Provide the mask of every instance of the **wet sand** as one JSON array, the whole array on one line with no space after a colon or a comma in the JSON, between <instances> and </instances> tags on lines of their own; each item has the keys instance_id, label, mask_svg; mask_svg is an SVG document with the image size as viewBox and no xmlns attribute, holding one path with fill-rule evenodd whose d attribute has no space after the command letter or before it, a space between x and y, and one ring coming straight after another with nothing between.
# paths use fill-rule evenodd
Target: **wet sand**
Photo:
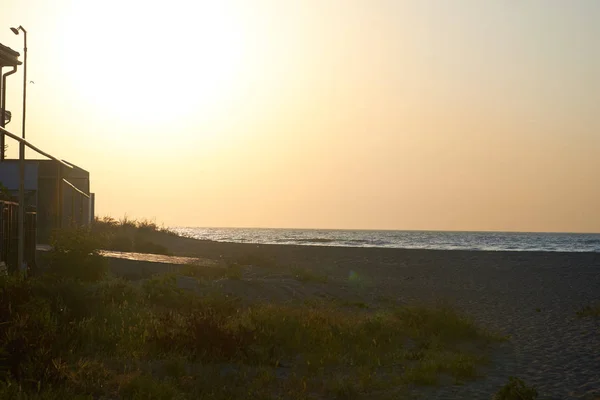
<instances>
[{"instance_id":1,"label":"wet sand","mask_svg":"<svg viewBox=\"0 0 600 400\"><path fill-rule=\"evenodd\" d=\"M403 303L441 303L451 305L474 318L478 323L510 336L510 341L498 346L491 366L483 379L461 386L440 388L427 393L426 398L437 399L467 398L472 399L488 398L513 375L538 388L541 399L600 399L600 317L577 318L576 312L586 305L600 303L600 253L567 253L416 250L221 243L174 237L163 237L159 240L177 256L192 257L219 263L253 261L269 264L270 275L257 272L257 266L248 266L243 280L231 283L221 282L216 289L236 293L253 291L253 296L265 296L269 301L269 293L277 293L277 298L288 296L331 295L342 292L368 302L384 298ZM286 271L304 267L329 276L329 283L304 285L277 275L277 270Z\"/></svg>"}]
</instances>

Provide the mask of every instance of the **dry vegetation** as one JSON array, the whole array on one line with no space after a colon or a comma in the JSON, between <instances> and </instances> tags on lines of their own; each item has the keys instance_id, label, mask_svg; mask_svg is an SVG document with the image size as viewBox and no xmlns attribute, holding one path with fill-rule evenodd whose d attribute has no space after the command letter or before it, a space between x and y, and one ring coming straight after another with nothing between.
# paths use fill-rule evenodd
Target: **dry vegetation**
<instances>
[{"instance_id":1,"label":"dry vegetation","mask_svg":"<svg viewBox=\"0 0 600 400\"><path fill-rule=\"evenodd\" d=\"M148 220L133 220L126 216L121 219L117 220L111 217L96 218L92 226L92 232L99 241L102 249L118 251L146 253L170 255L169 249L162 245L154 242L153 240L158 234L165 235L175 235L177 234L164 227L159 227L154 221Z\"/></svg>"},{"instance_id":2,"label":"dry vegetation","mask_svg":"<svg viewBox=\"0 0 600 400\"><path fill-rule=\"evenodd\" d=\"M580 310L576 311L576 315L580 318L591 317L600 317L600 304L597 304L593 305L587 305L581 308Z\"/></svg>"},{"instance_id":3,"label":"dry vegetation","mask_svg":"<svg viewBox=\"0 0 600 400\"><path fill-rule=\"evenodd\" d=\"M0 280L0 398L72 399L149 399L316 399L403 398L413 387L463 383L481 376L491 345L502 338L478 328L468 319L450 309L399 306L371 307L358 303L340 307L339 302L309 299L302 304L242 303L236 298L217 295L202 296L178 288L175 275L161 275L135 282L107 276L104 261L97 253L97 235L82 230L58 235L49 269L42 274L28 277L4 276ZM218 279L242 279L241 266L236 263L218 271L189 267L186 274L202 281ZM301 281L323 283L323 277L304 270L295 272Z\"/></svg>"}]
</instances>

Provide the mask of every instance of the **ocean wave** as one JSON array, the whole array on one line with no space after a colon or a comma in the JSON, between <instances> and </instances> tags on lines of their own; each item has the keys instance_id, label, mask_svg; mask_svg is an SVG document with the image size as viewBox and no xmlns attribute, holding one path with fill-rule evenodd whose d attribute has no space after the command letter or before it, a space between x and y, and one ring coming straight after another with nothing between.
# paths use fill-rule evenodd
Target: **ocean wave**
<instances>
[{"instance_id":1,"label":"ocean wave","mask_svg":"<svg viewBox=\"0 0 600 400\"><path fill-rule=\"evenodd\" d=\"M344 243L355 244L372 244L373 240L365 239L352 239L350 240L345 240Z\"/></svg>"},{"instance_id":2,"label":"ocean wave","mask_svg":"<svg viewBox=\"0 0 600 400\"><path fill-rule=\"evenodd\" d=\"M506 251L594 252L600 254L600 235L580 234L497 233L473 232L444 232L370 231L334 230L329 231L298 229L280 229L190 228L174 229L185 236L205 240L265 244L300 245L352 247L378 247L414 249L461 250Z\"/></svg>"},{"instance_id":3,"label":"ocean wave","mask_svg":"<svg viewBox=\"0 0 600 400\"><path fill-rule=\"evenodd\" d=\"M600 239L585 239L581 241L581 243L586 244L596 244L600 245Z\"/></svg>"},{"instance_id":4,"label":"ocean wave","mask_svg":"<svg viewBox=\"0 0 600 400\"><path fill-rule=\"evenodd\" d=\"M331 243L336 241L335 239L319 238L302 238L300 239L289 239L289 241L297 242L302 243Z\"/></svg>"}]
</instances>

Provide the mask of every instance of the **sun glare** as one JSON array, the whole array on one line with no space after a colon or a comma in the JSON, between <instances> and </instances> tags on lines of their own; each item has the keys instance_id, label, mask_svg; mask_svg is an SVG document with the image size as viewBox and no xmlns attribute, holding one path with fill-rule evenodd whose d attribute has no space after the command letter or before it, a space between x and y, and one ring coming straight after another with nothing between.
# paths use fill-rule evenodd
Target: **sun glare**
<instances>
[{"instance_id":1,"label":"sun glare","mask_svg":"<svg viewBox=\"0 0 600 400\"><path fill-rule=\"evenodd\" d=\"M207 1L192 2L172 1L160 7L134 1L109 0L104 2L74 2L63 28L63 47L65 70L77 97L85 100L98 112L106 113L107 121L136 121L145 120L153 124L165 123L192 114L210 113L229 96L233 95L244 61L246 47L241 25L230 8L219 2Z\"/></svg>"}]
</instances>

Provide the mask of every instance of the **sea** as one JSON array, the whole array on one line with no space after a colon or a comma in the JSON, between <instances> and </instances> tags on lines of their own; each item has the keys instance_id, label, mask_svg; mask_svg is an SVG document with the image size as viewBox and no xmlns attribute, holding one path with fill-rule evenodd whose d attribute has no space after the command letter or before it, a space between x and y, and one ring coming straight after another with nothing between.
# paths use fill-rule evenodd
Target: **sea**
<instances>
[{"instance_id":1,"label":"sea","mask_svg":"<svg viewBox=\"0 0 600 400\"><path fill-rule=\"evenodd\" d=\"M266 244L304 245L319 246L396 248L413 249L504 251L581 252L600 252L600 234L558 233L483 232L414 231L372 230L343 230L297 229L239 228L220 228L180 227L171 229L183 236L199 239L223 242Z\"/></svg>"}]
</instances>

